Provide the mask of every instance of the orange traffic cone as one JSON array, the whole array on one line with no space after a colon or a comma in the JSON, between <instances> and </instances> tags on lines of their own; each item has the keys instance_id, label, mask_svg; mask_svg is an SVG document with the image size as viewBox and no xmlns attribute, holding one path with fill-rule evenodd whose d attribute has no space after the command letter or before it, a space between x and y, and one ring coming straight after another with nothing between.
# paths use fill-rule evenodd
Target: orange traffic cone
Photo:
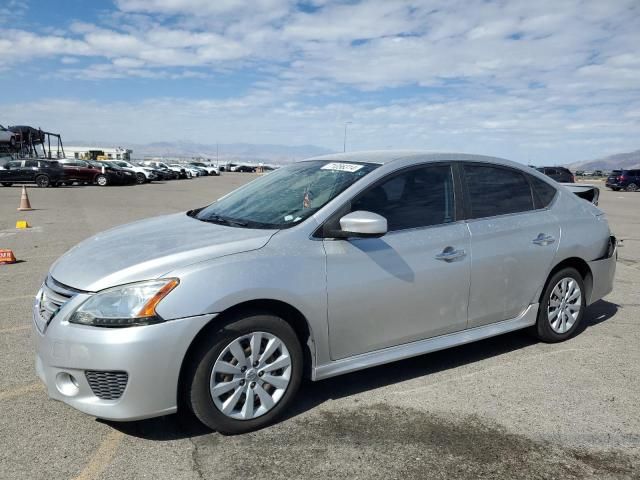
<instances>
[{"instance_id":1,"label":"orange traffic cone","mask_svg":"<svg viewBox=\"0 0 640 480\"><path fill-rule=\"evenodd\" d=\"M9 264L16 263L16 259L14 253L9 249L0 249L0 264Z\"/></svg>"},{"instance_id":2,"label":"orange traffic cone","mask_svg":"<svg viewBox=\"0 0 640 480\"><path fill-rule=\"evenodd\" d=\"M31 206L27 192L26 186L23 186L22 189L20 204L19 208L16 210L21 211L29 211L33 210Z\"/></svg>"}]
</instances>

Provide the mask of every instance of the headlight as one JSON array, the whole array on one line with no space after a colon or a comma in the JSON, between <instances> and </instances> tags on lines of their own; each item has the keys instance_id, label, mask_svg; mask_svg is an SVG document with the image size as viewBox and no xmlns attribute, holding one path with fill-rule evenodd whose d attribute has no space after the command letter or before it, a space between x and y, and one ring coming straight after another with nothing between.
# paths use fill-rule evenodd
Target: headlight
<instances>
[{"instance_id":1,"label":"headlight","mask_svg":"<svg viewBox=\"0 0 640 480\"><path fill-rule=\"evenodd\" d=\"M71 316L68 322L79 324L103 327L124 327L154 324L164 321L155 311L156 307L163 298L179 284L179 280L176 278L147 281L120 286L101 291L92 296L79 306Z\"/></svg>"}]
</instances>

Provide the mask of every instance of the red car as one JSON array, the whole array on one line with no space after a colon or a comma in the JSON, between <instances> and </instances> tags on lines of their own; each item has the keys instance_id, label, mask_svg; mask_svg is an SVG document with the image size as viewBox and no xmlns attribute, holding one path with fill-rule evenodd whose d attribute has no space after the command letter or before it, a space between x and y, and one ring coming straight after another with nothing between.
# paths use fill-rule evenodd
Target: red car
<instances>
[{"instance_id":1,"label":"red car","mask_svg":"<svg viewBox=\"0 0 640 480\"><path fill-rule=\"evenodd\" d=\"M58 161L64 167L64 178L62 183L66 185L72 185L74 182L92 184L96 183L97 177L103 172L98 168L83 160L75 159L62 159Z\"/></svg>"}]
</instances>

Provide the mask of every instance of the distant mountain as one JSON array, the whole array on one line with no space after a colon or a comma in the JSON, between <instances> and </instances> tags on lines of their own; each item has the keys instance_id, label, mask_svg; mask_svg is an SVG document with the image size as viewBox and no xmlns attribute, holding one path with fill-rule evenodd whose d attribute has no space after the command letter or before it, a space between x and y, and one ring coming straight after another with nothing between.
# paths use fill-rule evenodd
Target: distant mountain
<instances>
[{"instance_id":1,"label":"distant mountain","mask_svg":"<svg viewBox=\"0 0 640 480\"><path fill-rule=\"evenodd\" d=\"M571 170L592 170L596 169L605 170L610 170L624 168L640 168L640 149L632 152L615 154L605 157L597 159L577 162L568 165Z\"/></svg>"},{"instance_id":2,"label":"distant mountain","mask_svg":"<svg viewBox=\"0 0 640 480\"><path fill-rule=\"evenodd\" d=\"M123 144L122 146L133 150L132 157L138 159L154 156L161 157L187 158L198 157L215 160L217 151L219 160L225 162L233 161L255 163L271 163L280 164L314 156L332 153L332 151L324 148L312 145L302 145L296 146L265 144L236 143L232 144L219 144L216 149L216 144L203 144L177 141L179 142L157 142L146 144ZM116 146L109 142L76 142L66 141L65 145L75 145Z\"/></svg>"}]
</instances>

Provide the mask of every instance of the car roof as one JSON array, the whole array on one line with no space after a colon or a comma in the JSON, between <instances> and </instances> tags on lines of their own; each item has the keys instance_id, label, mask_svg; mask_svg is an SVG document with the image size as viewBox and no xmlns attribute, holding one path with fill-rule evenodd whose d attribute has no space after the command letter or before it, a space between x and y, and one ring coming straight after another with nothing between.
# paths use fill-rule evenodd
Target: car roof
<instances>
[{"instance_id":1,"label":"car roof","mask_svg":"<svg viewBox=\"0 0 640 480\"><path fill-rule=\"evenodd\" d=\"M417 163L445 161L469 161L486 162L512 166L523 169L526 165L501 158L475 154L448 152L434 152L411 150L374 150L372 151L363 151L331 154L309 158L301 161L309 161L316 160L331 161L350 162L373 163L382 165L401 160L412 160Z\"/></svg>"}]
</instances>

